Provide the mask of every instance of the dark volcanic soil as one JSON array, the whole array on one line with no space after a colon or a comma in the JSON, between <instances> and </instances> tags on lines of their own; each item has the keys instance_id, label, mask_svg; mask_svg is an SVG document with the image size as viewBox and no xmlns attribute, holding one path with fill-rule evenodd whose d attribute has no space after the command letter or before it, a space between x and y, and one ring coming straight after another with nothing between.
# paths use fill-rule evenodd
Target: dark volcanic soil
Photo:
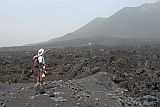
<instances>
[{"instance_id":1,"label":"dark volcanic soil","mask_svg":"<svg viewBox=\"0 0 160 107\"><path fill-rule=\"evenodd\" d=\"M1 52L0 63L0 74L1 76L0 81L3 82L0 87L1 95L1 106L9 105L14 105L21 104L24 106L34 106L40 104L42 98L46 107L52 104L56 106L101 106L105 106L109 107L110 103L113 107L128 106L136 106L140 105L137 101L146 107L159 107L160 92L160 65L159 67L160 59L160 47L156 45L149 45L109 47L110 46L90 45L92 46L80 47L70 47L62 49L53 49L45 55L47 64L47 75L45 78L46 86L45 86L47 94L41 95L36 95L33 87L35 80L32 73L32 69L31 65L32 57L35 52L31 51L7 52ZM101 80L93 79L93 82L91 78L96 78L96 76L99 76L98 72L104 72L100 75L106 75ZM54 97L50 97L47 95L51 92L60 92L60 94ZM78 98L71 98L77 96L78 94ZM48 81L53 81L50 83L46 82ZM46 88L50 85L51 88ZM61 100L63 101L56 101Z\"/></svg>"},{"instance_id":2,"label":"dark volcanic soil","mask_svg":"<svg viewBox=\"0 0 160 107\"><path fill-rule=\"evenodd\" d=\"M140 107L141 104L136 101L132 98L128 96L124 93L125 90L120 88L109 78L109 74L105 72L101 72L96 74L96 75L81 79L75 80L69 80L65 82L61 80L57 81L50 81L46 83L45 84L45 89L46 93L42 94L35 94L34 84L30 83L30 84L19 83L15 84L11 84L11 85L3 83L1 85L0 95L1 99L1 104L3 107L7 106L8 107L25 107L23 106L30 107L98 107L96 106L103 107L124 107L133 106Z\"/></svg>"}]
</instances>

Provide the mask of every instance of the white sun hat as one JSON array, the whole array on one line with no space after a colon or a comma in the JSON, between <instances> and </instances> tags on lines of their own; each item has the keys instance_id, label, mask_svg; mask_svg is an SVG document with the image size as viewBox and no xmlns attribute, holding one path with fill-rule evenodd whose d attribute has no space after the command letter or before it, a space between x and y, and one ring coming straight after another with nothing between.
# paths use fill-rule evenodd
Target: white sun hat
<instances>
[{"instance_id":1,"label":"white sun hat","mask_svg":"<svg viewBox=\"0 0 160 107\"><path fill-rule=\"evenodd\" d=\"M43 49L39 49L38 52L38 56L40 56L44 54L44 49L42 48Z\"/></svg>"}]
</instances>

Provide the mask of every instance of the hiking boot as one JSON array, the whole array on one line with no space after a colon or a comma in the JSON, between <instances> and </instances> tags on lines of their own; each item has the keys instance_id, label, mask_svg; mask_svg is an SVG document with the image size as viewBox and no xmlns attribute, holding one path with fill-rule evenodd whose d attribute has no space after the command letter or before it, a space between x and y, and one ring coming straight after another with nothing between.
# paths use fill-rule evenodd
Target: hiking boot
<instances>
[{"instance_id":1,"label":"hiking boot","mask_svg":"<svg viewBox=\"0 0 160 107\"><path fill-rule=\"evenodd\" d=\"M39 92L40 94L44 94L46 92L44 90L40 89Z\"/></svg>"},{"instance_id":2,"label":"hiking boot","mask_svg":"<svg viewBox=\"0 0 160 107\"><path fill-rule=\"evenodd\" d=\"M36 90L36 94L44 94L45 92L43 86L44 85L38 85Z\"/></svg>"}]
</instances>

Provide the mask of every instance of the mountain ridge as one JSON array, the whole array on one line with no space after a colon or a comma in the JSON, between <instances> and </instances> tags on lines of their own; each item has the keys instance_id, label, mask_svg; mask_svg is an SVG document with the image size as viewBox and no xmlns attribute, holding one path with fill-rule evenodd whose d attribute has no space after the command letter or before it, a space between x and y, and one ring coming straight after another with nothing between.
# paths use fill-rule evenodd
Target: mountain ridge
<instances>
[{"instance_id":1,"label":"mountain ridge","mask_svg":"<svg viewBox=\"0 0 160 107\"><path fill-rule=\"evenodd\" d=\"M160 8L160 1L159 1L155 3L147 3L142 5L138 7L126 7L120 10L108 18L104 18L100 17L96 18L79 29L71 33L69 33L61 37L49 40L48 42L61 41L76 39L88 37L97 36L117 37L128 37L132 38L132 37L136 38L143 37L159 37L160 33L159 29L158 29L160 26L159 18L160 20L160 12L159 14Z\"/></svg>"}]
</instances>

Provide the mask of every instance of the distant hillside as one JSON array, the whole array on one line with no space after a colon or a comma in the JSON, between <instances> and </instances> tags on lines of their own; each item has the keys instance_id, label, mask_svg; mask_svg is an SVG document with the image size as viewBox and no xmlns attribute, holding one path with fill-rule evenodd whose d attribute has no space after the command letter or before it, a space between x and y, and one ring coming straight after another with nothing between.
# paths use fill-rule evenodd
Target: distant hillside
<instances>
[{"instance_id":1,"label":"distant hillside","mask_svg":"<svg viewBox=\"0 0 160 107\"><path fill-rule=\"evenodd\" d=\"M47 42L51 43L55 41L60 41L71 40L81 38L96 36L118 37L129 38L148 37L146 38L160 37L160 29L159 31L160 25L160 2L155 2L157 3L147 4L142 5L139 7L127 7L122 9L110 17L108 18L97 18L92 21L81 28L71 33L67 34L62 37L57 38L49 41Z\"/></svg>"},{"instance_id":2,"label":"distant hillside","mask_svg":"<svg viewBox=\"0 0 160 107\"><path fill-rule=\"evenodd\" d=\"M71 33L69 33L61 37L47 41L42 43L32 44L20 47L11 47L5 48L7 47L0 48L0 51L9 51L30 50L36 50L40 48L60 48L72 46L85 46L89 45L89 43L93 44L104 45L111 45L109 46L118 45L122 45L153 44L159 44L160 42L160 1L157 1L159 2L148 4L144 4L138 7L127 7L122 9L110 17L108 18L97 18L87 24L81 28Z\"/></svg>"}]
</instances>

